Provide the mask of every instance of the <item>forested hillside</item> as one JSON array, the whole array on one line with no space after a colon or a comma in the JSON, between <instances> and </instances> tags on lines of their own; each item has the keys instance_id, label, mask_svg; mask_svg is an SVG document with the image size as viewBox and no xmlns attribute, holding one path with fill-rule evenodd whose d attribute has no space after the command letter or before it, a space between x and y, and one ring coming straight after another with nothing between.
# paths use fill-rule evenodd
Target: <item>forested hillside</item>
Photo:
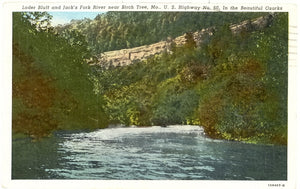
<instances>
[{"instance_id":1,"label":"forested hillside","mask_svg":"<svg viewBox=\"0 0 300 189\"><path fill-rule=\"evenodd\" d=\"M105 111L110 118L111 122L132 125L146 126L152 125L188 124L203 125L206 133L211 137L233 140L260 141L285 144L287 139L287 14L281 13L275 15L270 27L252 32L244 31L234 35L229 28L229 23L217 27L213 36L208 38L200 47L196 47L195 41L187 34L186 45L179 47L174 46L171 53L165 53L153 56L147 60L123 67L117 67L106 70L96 66L94 68L96 74L94 78L96 91L104 97L106 103L104 107Z\"/></svg>"},{"instance_id":2,"label":"forested hillside","mask_svg":"<svg viewBox=\"0 0 300 189\"><path fill-rule=\"evenodd\" d=\"M36 136L44 136L58 129L85 129L102 128L110 124L118 124L144 126L179 124L203 125L206 135L215 138L255 142L287 144L287 117L288 17L287 13L273 13L273 20L268 27L257 30L246 30L234 35L229 28L230 24L267 14L268 13L187 13L165 12L109 12L98 16L95 20L74 21L70 24L55 29L47 25L50 16L46 13L14 13L13 54L13 132ZM198 47L191 36L186 35L186 44L182 46L172 46L170 53L163 53L124 67L113 67L106 69L99 66L88 66L85 61L91 57L105 51L132 47L149 44L171 37L175 37L184 33L198 30L212 26L216 27L215 32ZM44 24L39 21L47 18Z\"/></svg>"},{"instance_id":3,"label":"forested hillside","mask_svg":"<svg viewBox=\"0 0 300 189\"><path fill-rule=\"evenodd\" d=\"M231 24L258 17L268 13L234 13L202 12L198 13L188 12L108 12L104 14L100 14L93 20L88 19L80 20L74 20L69 24L56 27L56 30L62 35L69 37L68 33L75 31L85 36L90 49L93 54L97 55L103 52L128 48L151 44L163 40L165 40L169 37L173 38L188 32L195 31L214 26L221 26L225 24L231 23Z\"/></svg>"}]
</instances>

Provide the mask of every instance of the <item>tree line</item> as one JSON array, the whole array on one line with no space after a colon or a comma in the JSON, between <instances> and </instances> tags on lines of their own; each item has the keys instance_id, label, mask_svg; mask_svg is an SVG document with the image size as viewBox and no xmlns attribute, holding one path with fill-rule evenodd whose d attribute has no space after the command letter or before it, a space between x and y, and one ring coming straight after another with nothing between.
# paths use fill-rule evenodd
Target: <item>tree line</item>
<instances>
[{"instance_id":1,"label":"tree line","mask_svg":"<svg viewBox=\"0 0 300 189\"><path fill-rule=\"evenodd\" d=\"M243 31L234 35L229 28L229 24L263 15L267 13L207 13L145 12L110 12L99 16L94 20L73 21L70 25L61 26L60 30L47 24L52 17L46 13L13 13L13 133L23 133L36 137L46 136L56 129L88 129L103 128L111 124L117 124L144 126L179 124L201 125L210 137L231 140L283 144L287 144L287 87L288 17L287 13L276 13L269 27L253 31ZM148 44L169 36L174 36L197 29L215 25L216 27L213 35L206 38L199 48L188 34L185 46L172 46L171 53L163 53L124 67L113 67L105 70L99 66L87 66L86 60L99 52ZM44 19L44 23L38 21Z\"/></svg>"},{"instance_id":2,"label":"tree line","mask_svg":"<svg viewBox=\"0 0 300 189\"><path fill-rule=\"evenodd\" d=\"M109 12L100 14L93 20L89 19L77 20L72 20L70 24L62 25L56 27L57 32L63 35L71 31L75 31L81 33L86 39L89 48L94 55L98 55L103 52L128 48L151 44L162 40L166 40L169 37L174 38L187 32L191 32L218 25L223 25L227 23L238 23L242 21L255 18L266 14L268 13L226 13L226 14L215 12L206 13L206 12L195 13L191 12Z\"/></svg>"}]
</instances>

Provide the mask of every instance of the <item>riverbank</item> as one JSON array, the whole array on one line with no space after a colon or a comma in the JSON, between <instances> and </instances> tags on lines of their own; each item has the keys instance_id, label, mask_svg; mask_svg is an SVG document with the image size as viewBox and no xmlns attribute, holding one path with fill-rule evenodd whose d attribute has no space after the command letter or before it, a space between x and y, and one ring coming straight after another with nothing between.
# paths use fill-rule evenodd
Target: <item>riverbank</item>
<instances>
[{"instance_id":1,"label":"riverbank","mask_svg":"<svg viewBox=\"0 0 300 189\"><path fill-rule=\"evenodd\" d=\"M132 128L138 128L142 129L153 128L158 128L160 127L169 129L173 127L173 129L175 125L152 126L128 126L120 124L113 124L111 125L110 125L105 128L94 129L67 130L58 130L54 131L50 134L47 136L42 137L44 138L37 138L33 136L29 136L22 133L17 133L13 132L12 135L12 141L21 139L30 138L32 142L42 141L44 139L52 137L57 133L69 133L94 132L100 129L117 129L121 128L124 129L128 129L129 132L131 127ZM217 135L211 136L205 132L205 127L204 127L197 125L183 125L182 129L183 128L187 126L198 128L201 128L203 135L211 139L214 139L228 141L232 141L245 143L252 144L275 145L280 145L287 146L287 142L286 144L285 141L281 142L277 142L265 136L257 136L246 138L239 138L221 137L226 135L220 133ZM176 129L180 128L180 125L176 125Z\"/></svg>"},{"instance_id":2,"label":"riverbank","mask_svg":"<svg viewBox=\"0 0 300 189\"><path fill-rule=\"evenodd\" d=\"M39 13L35 14L27 13L22 14L15 12L13 16L13 56L12 111L12 132L23 133L35 139L46 137L54 131L61 130L72 130L106 128L109 124L118 123L125 125L164 125L183 124L202 125L207 136L220 139L258 143L287 144L287 110L288 36L288 13L282 13L270 14L265 24L256 21L254 26L251 20L241 22L242 27L235 32L231 26L244 16L244 13L187 13L148 13L149 17L139 17L137 13L125 13L111 12L106 15L115 15L110 22L119 26L120 21L126 25L126 19L139 21L143 23L150 18L156 23L167 17L174 21L180 16L183 23L190 21L191 16L205 20L208 15L212 23L223 23L215 26L213 30L201 36L201 44L195 37L194 32L201 28L189 31L181 27L183 33L176 35L183 39L185 43L171 43L166 51L139 59L135 63L124 66L115 66L104 68L96 64L88 65L86 60L92 57L88 44L84 43L86 39L79 28L59 34L48 28L42 28L39 21L33 22L29 18L39 19L45 17L50 20L51 16L46 13ZM119 48L122 42L109 37L113 45L109 48ZM255 13L246 13L251 17L255 17ZM106 14L98 18L105 20ZM148 34L143 32L141 40ZM152 31L160 32L159 28ZM134 26L140 29L140 24ZM119 15L125 15L124 19ZM124 30L118 30L121 34ZM122 41L129 45L127 41Z\"/></svg>"}]
</instances>

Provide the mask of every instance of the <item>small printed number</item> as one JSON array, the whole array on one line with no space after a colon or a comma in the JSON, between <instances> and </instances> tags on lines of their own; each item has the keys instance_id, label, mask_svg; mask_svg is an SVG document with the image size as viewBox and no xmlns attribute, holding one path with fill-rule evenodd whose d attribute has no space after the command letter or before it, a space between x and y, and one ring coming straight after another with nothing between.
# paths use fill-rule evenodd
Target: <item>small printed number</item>
<instances>
[{"instance_id":1,"label":"small printed number","mask_svg":"<svg viewBox=\"0 0 300 189\"><path fill-rule=\"evenodd\" d=\"M285 187L285 184L268 184L268 187Z\"/></svg>"}]
</instances>

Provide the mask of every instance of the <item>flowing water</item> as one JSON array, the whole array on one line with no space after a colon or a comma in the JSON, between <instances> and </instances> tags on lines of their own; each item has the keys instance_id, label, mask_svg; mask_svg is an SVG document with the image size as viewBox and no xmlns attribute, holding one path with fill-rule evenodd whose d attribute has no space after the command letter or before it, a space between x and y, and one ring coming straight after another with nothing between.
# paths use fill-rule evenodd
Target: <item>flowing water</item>
<instances>
[{"instance_id":1,"label":"flowing water","mask_svg":"<svg viewBox=\"0 0 300 189\"><path fill-rule=\"evenodd\" d=\"M131 179L137 180L162 179L177 179L184 180L188 179L199 180L287 180L287 148L283 146L248 144L237 142L210 139L206 137L201 127L195 126L181 126L177 126L159 127L159 126L143 128L130 127L124 128L111 128L99 130L91 132L70 132L62 131L55 133L53 137L36 142L32 142L28 139L13 140L12 179L97 179L101 180L112 179L118 179L122 180Z\"/></svg>"}]
</instances>

